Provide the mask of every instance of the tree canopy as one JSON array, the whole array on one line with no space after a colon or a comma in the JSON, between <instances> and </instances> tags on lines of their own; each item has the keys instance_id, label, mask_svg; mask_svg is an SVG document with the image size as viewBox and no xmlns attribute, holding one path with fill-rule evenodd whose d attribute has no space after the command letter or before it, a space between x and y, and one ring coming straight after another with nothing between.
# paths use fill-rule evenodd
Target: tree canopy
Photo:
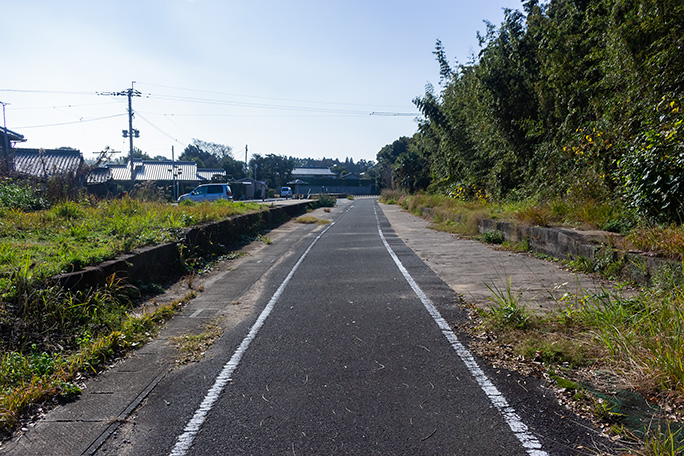
<instances>
[{"instance_id":1,"label":"tree canopy","mask_svg":"<svg viewBox=\"0 0 684 456\"><path fill-rule=\"evenodd\" d=\"M236 161L232 155L232 149L230 146L194 139L192 144L187 146L179 158L179 160L196 162L198 167L203 168L221 168L225 170L229 178L239 179L245 176L244 162Z\"/></svg>"},{"instance_id":2,"label":"tree canopy","mask_svg":"<svg viewBox=\"0 0 684 456\"><path fill-rule=\"evenodd\" d=\"M458 196L486 195L493 199L554 196L592 198L619 198L643 216L658 220L681 221L684 217L684 207L680 189L684 189L684 163L682 94L684 87L684 4L679 0L551 0L547 2L528 0L523 3L523 11L505 10L503 22L497 27L489 23L484 34L479 35L480 53L466 64L450 64L444 44L438 40L434 51L440 70L439 88L428 85L424 94L413 100L424 116L414 137L401 138L377 152L384 187L397 186L412 191L423 189Z\"/></svg>"},{"instance_id":3,"label":"tree canopy","mask_svg":"<svg viewBox=\"0 0 684 456\"><path fill-rule=\"evenodd\" d=\"M273 154L262 156L255 153L249 163L251 177L261 181L265 181L268 188L278 188L285 185L291 178L291 174L294 167L294 159Z\"/></svg>"}]
</instances>

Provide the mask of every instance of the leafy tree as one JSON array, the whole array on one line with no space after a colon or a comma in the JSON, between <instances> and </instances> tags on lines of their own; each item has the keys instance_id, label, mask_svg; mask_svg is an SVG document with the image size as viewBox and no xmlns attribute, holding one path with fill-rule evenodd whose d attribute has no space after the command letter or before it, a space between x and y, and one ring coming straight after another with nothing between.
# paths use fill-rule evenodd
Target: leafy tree
<instances>
[{"instance_id":1,"label":"leafy tree","mask_svg":"<svg viewBox=\"0 0 684 456\"><path fill-rule=\"evenodd\" d=\"M339 176L350 173L345 165L340 164L336 164L330 168L331 171L337 173Z\"/></svg>"},{"instance_id":2,"label":"leafy tree","mask_svg":"<svg viewBox=\"0 0 684 456\"><path fill-rule=\"evenodd\" d=\"M178 160L187 161L194 161L199 168L223 168L229 178L237 179L245 177L244 163L236 160L232 156L232 149L230 146L193 139L193 144L188 145Z\"/></svg>"},{"instance_id":3,"label":"leafy tree","mask_svg":"<svg viewBox=\"0 0 684 456\"><path fill-rule=\"evenodd\" d=\"M265 181L269 188L278 188L285 185L291 178L291 174L294 167L294 159L273 154L269 154L264 157L256 153L249 162L249 165L253 178L256 167L256 179L260 181Z\"/></svg>"},{"instance_id":4,"label":"leafy tree","mask_svg":"<svg viewBox=\"0 0 684 456\"><path fill-rule=\"evenodd\" d=\"M378 175L380 180L378 183L380 188L394 188L393 170L393 166L399 156L407 152L410 139L407 137L401 137L390 144L386 145L378 152L377 156L379 172Z\"/></svg>"}]
</instances>

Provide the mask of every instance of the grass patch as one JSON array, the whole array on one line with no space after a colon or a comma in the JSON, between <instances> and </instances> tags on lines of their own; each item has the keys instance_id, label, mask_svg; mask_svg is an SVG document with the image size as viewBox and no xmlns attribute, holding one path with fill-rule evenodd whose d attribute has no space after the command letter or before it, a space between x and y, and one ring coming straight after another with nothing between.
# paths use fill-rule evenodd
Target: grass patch
<instances>
[{"instance_id":1,"label":"grass patch","mask_svg":"<svg viewBox=\"0 0 684 456\"><path fill-rule=\"evenodd\" d=\"M0 208L0 298L5 301L12 301L13 297L21 293L22 284L42 281L56 274L78 270L86 266L96 264L137 248L181 239L185 228L222 219L234 215L262 210L257 203L235 203L223 200L212 203L172 205L159 203L148 203L126 198L116 200L103 201L93 205L88 203L66 202L55 205L51 209L29 212L13 208Z\"/></svg>"},{"instance_id":2,"label":"grass patch","mask_svg":"<svg viewBox=\"0 0 684 456\"><path fill-rule=\"evenodd\" d=\"M381 193L379 200L381 203L394 205L398 204L401 197L406 195L405 193L395 190L384 189Z\"/></svg>"},{"instance_id":3,"label":"grass patch","mask_svg":"<svg viewBox=\"0 0 684 456\"><path fill-rule=\"evenodd\" d=\"M511 350L510 356L497 353L497 363L517 356L523 366L531 363L544 366L551 381L564 390L577 406L610 426L634 445L633 454L680 454L684 444L680 423L684 420L682 409L684 401L684 292L680 287L666 291L644 290L637 295L624 296L618 291L564 297L557 311L547 315L531 315L526 312L522 295L515 292L509 279L502 287L490 286L494 306L488 311L479 312L483 322L478 331L483 329L493 335L489 338L499 349L487 349L484 353ZM606 383L604 378L595 372L612 372L613 381Z\"/></svg>"},{"instance_id":4,"label":"grass patch","mask_svg":"<svg viewBox=\"0 0 684 456\"><path fill-rule=\"evenodd\" d=\"M194 297L202 287L191 273L187 279L190 290L183 298L166 306L138 308L135 303L142 289L153 290L158 287L142 285L137 288L111 277L104 287L74 292L46 284L46 279L58 273L77 270L139 247L170 241L182 241L183 231L189 227L239 214L263 210L258 204L221 201L213 203L172 205L164 203L144 202L128 198L98 202L82 201L63 201L45 209L36 210L33 200L20 194L15 205L0 202L0 410L0 431L8 436L20 419L36 403L53 399L68 399L79 395L79 382L86 374L97 372L113 358L132 348L142 345L157 333L159 324L174 314L177 308ZM0 199L10 193L24 190L0 186Z\"/></svg>"},{"instance_id":5,"label":"grass patch","mask_svg":"<svg viewBox=\"0 0 684 456\"><path fill-rule=\"evenodd\" d=\"M324 225L329 224L332 222L330 220L322 219L317 218L313 216L300 216L293 220L297 223L306 224L315 224Z\"/></svg>"},{"instance_id":6,"label":"grass patch","mask_svg":"<svg viewBox=\"0 0 684 456\"><path fill-rule=\"evenodd\" d=\"M85 374L98 372L111 359L129 349L140 346L156 335L160 323L169 318L184 304L195 297L196 293L191 291L181 298L167 305L157 307L150 311L146 308L139 309L135 314L129 313L132 309L128 294L121 285L111 280L107 289L100 289L76 296L63 290L51 289L47 293L76 306L71 312L101 312L108 316L100 318L72 316L70 332L52 334L43 344L33 343L27 348L18 347L4 351L0 359L0 434L9 436L23 414L29 411L33 405L52 399L69 400L81 393L78 384ZM2 324L7 325L11 323L5 308ZM48 294L43 294L43 300L49 300ZM22 324L19 319L14 324Z\"/></svg>"},{"instance_id":7,"label":"grass patch","mask_svg":"<svg viewBox=\"0 0 684 456\"><path fill-rule=\"evenodd\" d=\"M187 364L193 362L199 362L202 358L207 350L216 342L223 332L221 325L221 320L217 319L207 324L202 332L198 334L185 335L172 338L171 342L178 348L180 355L176 361L179 364Z\"/></svg>"},{"instance_id":8,"label":"grass patch","mask_svg":"<svg viewBox=\"0 0 684 456\"><path fill-rule=\"evenodd\" d=\"M397 204L414 214L433 221L437 229L467 235L476 235L478 221L485 218L508 220L531 226L564 226L589 229L599 229L626 234L637 225L635 217L617 201L602 203L590 198L579 200L571 198L556 198L538 202L533 200L506 202L492 202L483 197L471 200L441 195L418 194L408 195L398 191L383 190L379 201L388 204ZM674 241L673 245L684 245L684 239L682 242ZM677 247L671 247L672 252L678 252ZM682 236L670 236L674 239Z\"/></svg>"},{"instance_id":9,"label":"grass patch","mask_svg":"<svg viewBox=\"0 0 684 456\"><path fill-rule=\"evenodd\" d=\"M522 292L512 290L509 277L506 287L501 289L494 285L485 284L492 294L490 299L494 304L490 311L490 317L494 324L500 328L510 327L518 329L524 329L528 327L530 314L521 302Z\"/></svg>"},{"instance_id":10,"label":"grass patch","mask_svg":"<svg viewBox=\"0 0 684 456\"><path fill-rule=\"evenodd\" d=\"M654 226L655 225L645 225L634 228L628 236L629 241L637 248L647 252L659 254L668 258L680 261L684 261L684 226L680 225Z\"/></svg>"}]
</instances>

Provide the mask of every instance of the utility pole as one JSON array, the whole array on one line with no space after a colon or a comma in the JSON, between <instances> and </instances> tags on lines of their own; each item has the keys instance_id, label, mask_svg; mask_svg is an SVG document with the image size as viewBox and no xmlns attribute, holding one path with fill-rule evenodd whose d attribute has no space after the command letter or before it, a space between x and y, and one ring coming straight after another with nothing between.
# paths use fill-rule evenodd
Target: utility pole
<instances>
[{"instance_id":1,"label":"utility pole","mask_svg":"<svg viewBox=\"0 0 684 456\"><path fill-rule=\"evenodd\" d=\"M177 199L176 192L176 173L175 158L174 147L172 144L172 173L173 189L172 193L174 201Z\"/></svg>"},{"instance_id":2,"label":"utility pole","mask_svg":"<svg viewBox=\"0 0 684 456\"><path fill-rule=\"evenodd\" d=\"M9 175L11 166L10 164L9 147L9 136L6 125L5 107L10 103L0 102L2 104L3 116L4 140L3 147L3 155L2 159L3 161L1 169L4 173L6 170L6 175Z\"/></svg>"},{"instance_id":3,"label":"utility pole","mask_svg":"<svg viewBox=\"0 0 684 456\"><path fill-rule=\"evenodd\" d=\"M246 145L245 148L245 174L247 178L248 176L248 160L247 162L248 154L248 145Z\"/></svg>"},{"instance_id":4,"label":"utility pole","mask_svg":"<svg viewBox=\"0 0 684 456\"><path fill-rule=\"evenodd\" d=\"M129 121L128 130L123 130L123 138L129 138L129 155L130 165L131 185L131 189L133 188L135 179L133 153L134 155L133 140L134 137L139 138L139 130L134 130L132 122L134 114L132 107L132 97L140 97L142 93L134 89L134 85L135 81L132 81L130 89L118 92L98 92L99 95L118 96L128 96L128 111Z\"/></svg>"}]
</instances>

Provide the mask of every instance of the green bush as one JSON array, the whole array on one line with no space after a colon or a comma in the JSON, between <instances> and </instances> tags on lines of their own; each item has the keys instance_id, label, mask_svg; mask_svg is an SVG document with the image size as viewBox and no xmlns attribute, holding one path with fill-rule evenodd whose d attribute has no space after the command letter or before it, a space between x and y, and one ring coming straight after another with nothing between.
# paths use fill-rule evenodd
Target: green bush
<instances>
[{"instance_id":1,"label":"green bush","mask_svg":"<svg viewBox=\"0 0 684 456\"><path fill-rule=\"evenodd\" d=\"M334 207L336 204L336 199L335 197L328 194L320 194L317 199L321 207Z\"/></svg>"},{"instance_id":2,"label":"green bush","mask_svg":"<svg viewBox=\"0 0 684 456\"><path fill-rule=\"evenodd\" d=\"M16 209L24 211L30 211L43 209L47 207L48 203L38 193L35 188L26 183L16 183L8 180L0 183L0 208Z\"/></svg>"},{"instance_id":3,"label":"green bush","mask_svg":"<svg viewBox=\"0 0 684 456\"><path fill-rule=\"evenodd\" d=\"M619 163L620 174L623 180L623 192L628 205L638 211L641 215L660 222L681 222L684 218L684 201L682 197L684 190L684 117L677 102L664 99L656 108L654 113L657 118L646 125L647 130L638 135L634 144Z\"/></svg>"},{"instance_id":4,"label":"green bush","mask_svg":"<svg viewBox=\"0 0 684 456\"><path fill-rule=\"evenodd\" d=\"M482 234L482 239L485 243L494 244L502 244L504 240L502 232L498 230L492 230L494 231L489 231Z\"/></svg>"}]
</instances>

